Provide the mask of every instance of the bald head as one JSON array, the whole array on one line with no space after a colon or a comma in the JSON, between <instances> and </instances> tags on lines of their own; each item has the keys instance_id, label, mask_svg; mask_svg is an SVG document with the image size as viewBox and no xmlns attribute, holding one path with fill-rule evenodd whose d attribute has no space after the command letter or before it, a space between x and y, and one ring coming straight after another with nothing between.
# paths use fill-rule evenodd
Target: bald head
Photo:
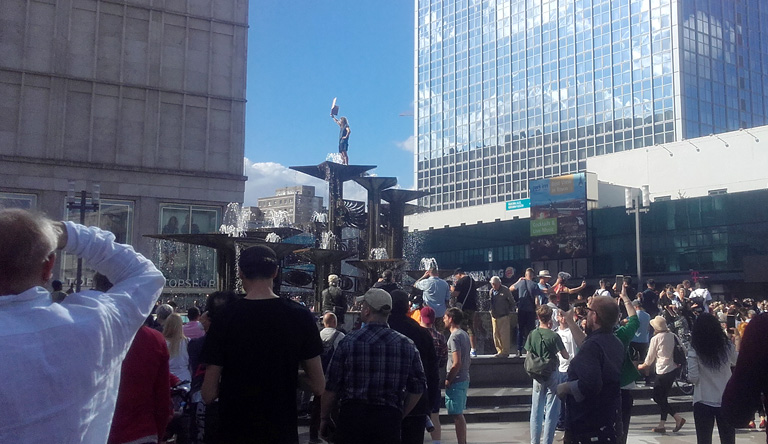
<instances>
[{"instance_id":1,"label":"bald head","mask_svg":"<svg viewBox=\"0 0 768 444\"><path fill-rule=\"evenodd\" d=\"M329 312L324 314L323 319L323 326L327 328L336 328L337 326L337 318L335 314L331 312Z\"/></svg>"},{"instance_id":2,"label":"bald head","mask_svg":"<svg viewBox=\"0 0 768 444\"><path fill-rule=\"evenodd\" d=\"M594 328L597 329L612 329L618 321L619 310L616 302L611 296L597 296L592 298L590 307L594 312L596 316Z\"/></svg>"},{"instance_id":3,"label":"bald head","mask_svg":"<svg viewBox=\"0 0 768 444\"><path fill-rule=\"evenodd\" d=\"M45 285L50 278L53 265L58 238L57 232L52 221L42 215L19 209L0 210L0 295L18 294L34 286Z\"/></svg>"}]
</instances>

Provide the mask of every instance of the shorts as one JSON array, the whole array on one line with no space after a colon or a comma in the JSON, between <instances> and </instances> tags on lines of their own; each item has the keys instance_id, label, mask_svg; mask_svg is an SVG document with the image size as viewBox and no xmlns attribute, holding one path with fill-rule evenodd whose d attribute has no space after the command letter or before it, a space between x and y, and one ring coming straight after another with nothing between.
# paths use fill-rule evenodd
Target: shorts
<instances>
[{"instance_id":1,"label":"shorts","mask_svg":"<svg viewBox=\"0 0 768 444\"><path fill-rule=\"evenodd\" d=\"M467 395L469 381L463 381L451 384L451 386L445 390L445 402L447 413L450 415L455 415L462 414L466 407Z\"/></svg>"},{"instance_id":2,"label":"shorts","mask_svg":"<svg viewBox=\"0 0 768 444\"><path fill-rule=\"evenodd\" d=\"M475 310L463 310L463 318L461 324L461 328L466 331L470 335L474 335L474 322Z\"/></svg>"},{"instance_id":3,"label":"shorts","mask_svg":"<svg viewBox=\"0 0 768 444\"><path fill-rule=\"evenodd\" d=\"M345 141L339 143L339 153L347 152L348 150L348 143L345 139Z\"/></svg>"}]
</instances>

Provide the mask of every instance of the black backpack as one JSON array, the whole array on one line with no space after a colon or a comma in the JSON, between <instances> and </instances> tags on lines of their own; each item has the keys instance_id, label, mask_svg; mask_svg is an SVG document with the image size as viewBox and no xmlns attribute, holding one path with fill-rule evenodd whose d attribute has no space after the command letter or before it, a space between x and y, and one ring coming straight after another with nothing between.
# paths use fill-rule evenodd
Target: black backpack
<instances>
[{"instance_id":1,"label":"black backpack","mask_svg":"<svg viewBox=\"0 0 768 444\"><path fill-rule=\"evenodd\" d=\"M679 338L673 333L675 344L673 352L673 362L679 366L684 366L687 362L686 356L687 354L685 348Z\"/></svg>"},{"instance_id":2,"label":"black backpack","mask_svg":"<svg viewBox=\"0 0 768 444\"><path fill-rule=\"evenodd\" d=\"M324 372L327 371L328 366L335 351L335 343L338 336L341 333L337 330L327 339L323 340L323 351L321 355L321 361L322 367Z\"/></svg>"}]
</instances>

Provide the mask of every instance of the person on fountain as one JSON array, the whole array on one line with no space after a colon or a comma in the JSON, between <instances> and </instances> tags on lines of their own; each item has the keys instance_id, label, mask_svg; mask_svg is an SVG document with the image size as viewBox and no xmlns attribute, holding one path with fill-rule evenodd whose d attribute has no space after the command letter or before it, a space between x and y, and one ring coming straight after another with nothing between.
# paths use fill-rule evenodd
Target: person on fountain
<instances>
[{"instance_id":1,"label":"person on fountain","mask_svg":"<svg viewBox=\"0 0 768 444\"><path fill-rule=\"evenodd\" d=\"M342 164L347 165L349 164L348 155L348 142L351 131L346 117L342 117L338 120L335 115L331 114L331 116L340 128L339 139L339 152L342 158Z\"/></svg>"}]
</instances>

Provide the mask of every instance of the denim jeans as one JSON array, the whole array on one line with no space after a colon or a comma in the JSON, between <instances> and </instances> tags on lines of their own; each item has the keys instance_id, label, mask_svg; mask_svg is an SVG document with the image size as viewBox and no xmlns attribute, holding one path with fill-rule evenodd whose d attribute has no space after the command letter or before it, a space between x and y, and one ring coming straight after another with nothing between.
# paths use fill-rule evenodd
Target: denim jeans
<instances>
[{"instance_id":1,"label":"denim jeans","mask_svg":"<svg viewBox=\"0 0 768 444\"><path fill-rule=\"evenodd\" d=\"M557 386L561 380L561 373L555 370L545 384L541 384L534 380L533 385L532 400L530 422L531 444L552 444L553 442L560 411L560 406L561 402L557 396Z\"/></svg>"}]
</instances>

